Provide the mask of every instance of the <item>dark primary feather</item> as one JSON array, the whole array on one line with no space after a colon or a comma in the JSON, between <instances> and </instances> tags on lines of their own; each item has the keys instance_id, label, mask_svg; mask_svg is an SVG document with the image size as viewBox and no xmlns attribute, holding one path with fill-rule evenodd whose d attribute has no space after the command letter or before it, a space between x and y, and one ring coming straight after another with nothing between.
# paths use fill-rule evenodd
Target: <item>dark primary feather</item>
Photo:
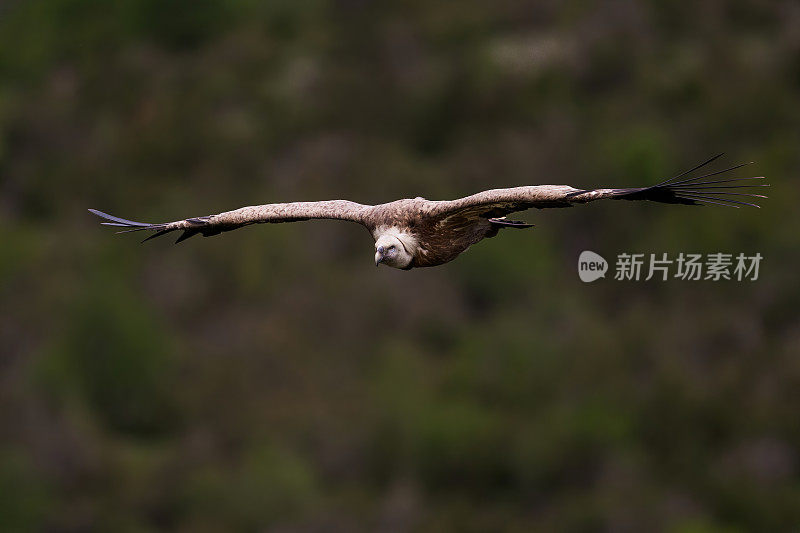
<instances>
[{"instance_id":1,"label":"dark primary feather","mask_svg":"<svg viewBox=\"0 0 800 533\"><path fill-rule=\"evenodd\" d=\"M203 229L208 225L207 221L210 217L199 217L187 219L179 222L185 224L181 225L174 223L163 223L155 224L133 221L121 218L93 209L88 209L88 211L104 219L112 221L100 223L104 225L127 228L129 228L116 233L124 233L136 231L151 230L157 232L140 242L145 242L149 240L173 231L183 229L184 231L175 242L176 244L195 235L203 233Z\"/></svg>"},{"instance_id":2,"label":"dark primary feather","mask_svg":"<svg viewBox=\"0 0 800 533\"><path fill-rule=\"evenodd\" d=\"M731 207L748 206L759 208L757 204L734 199L729 197L767 198L765 195L742 192L734 192L729 189L736 189L758 187L769 187L769 185L756 183L731 185L729 184L746 180L759 180L765 177L734 178L713 180L705 179L744 167L750 163L739 164L725 169L708 173L695 177L685 178L685 176L709 164L719 158L723 154L719 154L697 166L676 176L651 187L624 189L616 189L612 191L612 197L627 200L647 200L665 203L696 205L706 203Z\"/></svg>"},{"instance_id":3,"label":"dark primary feather","mask_svg":"<svg viewBox=\"0 0 800 533\"><path fill-rule=\"evenodd\" d=\"M88 211L94 214L112 222L106 222L100 223L104 225L124 227L140 227L145 229L152 225L152 224L128 220L113 216L95 209L88 209Z\"/></svg>"}]
</instances>

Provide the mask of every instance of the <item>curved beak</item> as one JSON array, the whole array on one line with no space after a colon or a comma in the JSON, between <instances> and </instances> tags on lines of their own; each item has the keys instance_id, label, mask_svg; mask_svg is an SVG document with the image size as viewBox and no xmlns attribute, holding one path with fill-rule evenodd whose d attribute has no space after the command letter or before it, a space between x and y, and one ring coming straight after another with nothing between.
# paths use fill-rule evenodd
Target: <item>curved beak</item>
<instances>
[{"instance_id":1,"label":"curved beak","mask_svg":"<svg viewBox=\"0 0 800 533\"><path fill-rule=\"evenodd\" d=\"M375 258L375 266L377 267L383 261L384 257L381 253L377 252L376 251Z\"/></svg>"}]
</instances>

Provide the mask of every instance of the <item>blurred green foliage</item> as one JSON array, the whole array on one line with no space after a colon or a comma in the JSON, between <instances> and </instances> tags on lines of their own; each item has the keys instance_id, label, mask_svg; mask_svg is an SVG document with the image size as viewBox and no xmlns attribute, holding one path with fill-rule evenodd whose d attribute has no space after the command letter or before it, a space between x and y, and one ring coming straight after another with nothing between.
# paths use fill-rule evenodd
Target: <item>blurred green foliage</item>
<instances>
[{"instance_id":1,"label":"blurred green foliage","mask_svg":"<svg viewBox=\"0 0 800 533\"><path fill-rule=\"evenodd\" d=\"M0 4L0 379L0 530L283 531L661 531L680 532L791 531L800 523L800 312L800 252L795 201L800 191L800 11L792 0L675 2L429 2L152 0L30 0ZM746 173L768 176L773 188L761 211L609 203L523 214L537 228L490 238L443 268L405 272L372 267L372 244L363 229L336 222L265 226L178 245L108 235L84 210L90 206L135 219L160 221L212 213L254 203L339 198L374 203L418 195L438 199L520 184L563 183L579 186L646 186L723 150L730 161L755 160ZM757 282L579 282L575 262L585 248L612 259L617 253L760 252L765 258Z\"/></svg>"},{"instance_id":2,"label":"blurred green foliage","mask_svg":"<svg viewBox=\"0 0 800 533\"><path fill-rule=\"evenodd\" d=\"M162 332L158 331L147 309L130 307L139 303L130 289L114 286L118 281L99 273L77 298L73 308L66 311L74 318L66 324L66 331L59 333L57 344L42 359L40 372L46 388L52 390L62 399L74 393L94 411L108 427L116 431L127 431L140 434L169 427L172 410L170 403L170 384L178 377L169 363L169 354Z\"/></svg>"}]
</instances>

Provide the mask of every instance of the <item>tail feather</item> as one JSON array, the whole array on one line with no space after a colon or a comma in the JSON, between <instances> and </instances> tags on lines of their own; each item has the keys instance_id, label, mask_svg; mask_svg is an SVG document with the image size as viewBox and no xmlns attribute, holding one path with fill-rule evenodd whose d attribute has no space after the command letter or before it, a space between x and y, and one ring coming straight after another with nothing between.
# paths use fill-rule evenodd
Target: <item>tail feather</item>
<instances>
[{"instance_id":1,"label":"tail feather","mask_svg":"<svg viewBox=\"0 0 800 533\"><path fill-rule=\"evenodd\" d=\"M764 176L754 177L740 177L710 180L708 178L736 170L752 163L746 163L694 177L684 177L705 166L719 158L723 154L719 154L697 166L672 178L650 187L640 188L616 189L612 190L612 197L628 200L647 200L665 203L693 205L712 204L733 207L747 206L759 208L758 204L735 199L730 197L768 198L767 196L750 192L734 192L729 189L745 189L757 187L769 187L769 184L757 183L738 184L746 180L763 180Z\"/></svg>"}]
</instances>

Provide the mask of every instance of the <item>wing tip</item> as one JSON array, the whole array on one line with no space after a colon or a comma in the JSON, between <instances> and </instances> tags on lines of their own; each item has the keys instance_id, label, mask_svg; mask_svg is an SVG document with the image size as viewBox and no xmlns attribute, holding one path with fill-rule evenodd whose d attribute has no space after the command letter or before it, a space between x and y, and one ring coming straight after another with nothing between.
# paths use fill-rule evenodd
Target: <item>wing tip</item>
<instances>
[{"instance_id":1,"label":"wing tip","mask_svg":"<svg viewBox=\"0 0 800 533\"><path fill-rule=\"evenodd\" d=\"M206 216L190 218L178 223L167 223L153 224L123 219L109 214L93 208L87 208L88 212L105 220L102 225L120 228L125 228L115 233L123 233L146 230L154 231L155 233L142 240L142 243L171 232L183 229L182 233L175 242L175 245L195 235L200 234L207 236L219 233L219 231L209 231L207 227L211 216Z\"/></svg>"},{"instance_id":2,"label":"wing tip","mask_svg":"<svg viewBox=\"0 0 800 533\"><path fill-rule=\"evenodd\" d=\"M766 176L722 178L724 179L708 179L755 163L752 161L736 165L722 170L707 173L694 177L684 177L692 172L711 163L724 154L720 153L697 166L675 177L652 186L638 189L618 189L617 197L635 200L649 200L664 203L678 203L688 205L707 205L712 204L738 208L742 206L761 208L759 204L733 199L737 197L758 198L767 198L766 195L734 191L736 189L751 189L755 187L770 187L768 183L752 184L750 180L764 180Z\"/></svg>"}]
</instances>

